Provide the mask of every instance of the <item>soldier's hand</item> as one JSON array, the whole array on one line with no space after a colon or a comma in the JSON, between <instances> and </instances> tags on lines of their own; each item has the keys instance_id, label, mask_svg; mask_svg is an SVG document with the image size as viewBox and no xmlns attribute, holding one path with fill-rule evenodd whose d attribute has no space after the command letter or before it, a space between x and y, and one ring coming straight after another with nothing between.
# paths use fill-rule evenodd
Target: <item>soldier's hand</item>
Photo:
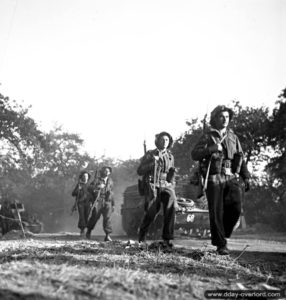
<instances>
[{"instance_id":1,"label":"soldier's hand","mask_svg":"<svg viewBox=\"0 0 286 300\"><path fill-rule=\"evenodd\" d=\"M218 144L214 144L209 147L209 150L211 153L216 152L222 152L223 149L221 144L219 142Z\"/></svg>"},{"instance_id":2,"label":"soldier's hand","mask_svg":"<svg viewBox=\"0 0 286 300\"><path fill-rule=\"evenodd\" d=\"M174 204L175 211L177 212L181 211L181 207L179 205L177 201L175 201Z\"/></svg>"},{"instance_id":3,"label":"soldier's hand","mask_svg":"<svg viewBox=\"0 0 286 300\"><path fill-rule=\"evenodd\" d=\"M158 162L160 158L159 156L155 155L153 156L154 160Z\"/></svg>"},{"instance_id":4,"label":"soldier's hand","mask_svg":"<svg viewBox=\"0 0 286 300\"><path fill-rule=\"evenodd\" d=\"M103 189L105 186L102 182L98 187L99 189Z\"/></svg>"},{"instance_id":5,"label":"soldier's hand","mask_svg":"<svg viewBox=\"0 0 286 300\"><path fill-rule=\"evenodd\" d=\"M234 173L235 178L238 180L239 180L240 175L238 173Z\"/></svg>"},{"instance_id":6,"label":"soldier's hand","mask_svg":"<svg viewBox=\"0 0 286 300\"><path fill-rule=\"evenodd\" d=\"M161 157L156 155L154 155L154 161L158 163L159 165L163 164L163 161Z\"/></svg>"}]
</instances>

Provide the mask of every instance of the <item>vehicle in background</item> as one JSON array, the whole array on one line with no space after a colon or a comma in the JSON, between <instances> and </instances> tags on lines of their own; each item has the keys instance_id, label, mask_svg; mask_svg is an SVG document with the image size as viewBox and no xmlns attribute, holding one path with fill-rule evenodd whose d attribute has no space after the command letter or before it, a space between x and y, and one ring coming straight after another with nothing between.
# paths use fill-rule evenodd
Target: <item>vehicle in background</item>
<instances>
[{"instance_id":1,"label":"vehicle in background","mask_svg":"<svg viewBox=\"0 0 286 300\"><path fill-rule=\"evenodd\" d=\"M26 232L27 231L34 233L38 233L42 232L43 228L43 224L38 220L36 216L28 213L25 209L24 204L17 201L13 203L7 200L0 204L0 225L2 236L12 230L21 230L21 226L20 222L22 222L23 228Z\"/></svg>"}]
</instances>

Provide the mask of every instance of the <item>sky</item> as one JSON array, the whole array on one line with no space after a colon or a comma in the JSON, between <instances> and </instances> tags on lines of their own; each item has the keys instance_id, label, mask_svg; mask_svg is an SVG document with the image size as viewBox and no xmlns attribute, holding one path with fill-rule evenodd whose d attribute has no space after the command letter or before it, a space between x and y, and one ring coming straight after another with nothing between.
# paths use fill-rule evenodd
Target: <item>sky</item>
<instances>
[{"instance_id":1,"label":"sky","mask_svg":"<svg viewBox=\"0 0 286 300\"><path fill-rule=\"evenodd\" d=\"M286 0L128 0L0 0L0 93L27 106L31 105L30 114L44 131L49 131L56 125L62 125L65 131L79 134L85 141L84 147L88 153L97 157L103 155L121 159L138 158L143 155L143 140L146 139L147 148L154 148L154 135L162 131L168 131L175 139L188 129L185 121L197 117L201 119L218 104L229 104L231 100L237 100L244 106L259 107L263 105L272 108L281 92L286 86Z\"/></svg>"}]
</instances>

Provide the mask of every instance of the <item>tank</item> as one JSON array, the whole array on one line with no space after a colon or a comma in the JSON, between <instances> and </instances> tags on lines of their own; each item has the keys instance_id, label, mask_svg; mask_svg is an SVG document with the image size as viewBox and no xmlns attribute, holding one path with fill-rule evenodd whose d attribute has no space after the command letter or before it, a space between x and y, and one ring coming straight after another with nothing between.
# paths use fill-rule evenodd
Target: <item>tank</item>
<instances>
[{"instance_id":1,"label":"tank","mask_svg":"<svg viewBox=\"0 0 286 300\"><path fill-rule=\"evenodd\" d=\"M15 203L10 203L9 201L5 201L0 207L1 223L1 231L3 235L12 230L21 230L20 222L19 221L19 217L20 217L24 230L34 233L38 233L42 232L43 228L43 224L37 219L35 215L29 214L25 209L24 204L19 202Z\"/></svg>"},{"instance_id":2,"label":"tank","mask_svg":"<svg viewBox=\"0 0 286 300\"><path fill-rule=\"evenodd\" d=\"M190 235L200 237L209 237L209 219L206 199L203 197L196 199L197 190L190 185L190 181L188 177L177 177L176 182L176 192L178 200L179 209L176 213L175 220L175 229L179 235ZM129 237L134 237L138 235L138 231L144 214L144 197L139 195L137 185L133 185L126 188L123 195L123 203L121 207L122 223L123 229ZM151 225L149 229L147 238L152 239L157 239L161 237L161 234L163 222L163 213L161 208L161 210L157 217Z\"/></svg>"}]
</instances>

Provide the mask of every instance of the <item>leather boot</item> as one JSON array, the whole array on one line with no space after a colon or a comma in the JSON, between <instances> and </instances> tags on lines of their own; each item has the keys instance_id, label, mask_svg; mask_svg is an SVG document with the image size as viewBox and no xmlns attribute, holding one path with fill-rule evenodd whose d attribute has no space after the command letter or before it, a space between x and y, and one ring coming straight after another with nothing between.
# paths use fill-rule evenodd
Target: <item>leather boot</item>
<instances>
[{"instance_id":1,"label":"leather boot","mask_svg":"<svg viewBox=\"0 0 286 300\"><path fill-rule=\"evenodd\" d=\"M91 239L91 230L88 229L86 233L86 237L87 239Z\"/></svg>"},{"instance_id":2,"label":"leather boot","mask_svg":"<svg viewBox=\"0 0 286 300\"><path fill-rule=\"evenodd\" d=\"M112 240L109 234L106 234L104 241L107 242L108 241L112 241Z\"/></svg>"}]
</instances>

